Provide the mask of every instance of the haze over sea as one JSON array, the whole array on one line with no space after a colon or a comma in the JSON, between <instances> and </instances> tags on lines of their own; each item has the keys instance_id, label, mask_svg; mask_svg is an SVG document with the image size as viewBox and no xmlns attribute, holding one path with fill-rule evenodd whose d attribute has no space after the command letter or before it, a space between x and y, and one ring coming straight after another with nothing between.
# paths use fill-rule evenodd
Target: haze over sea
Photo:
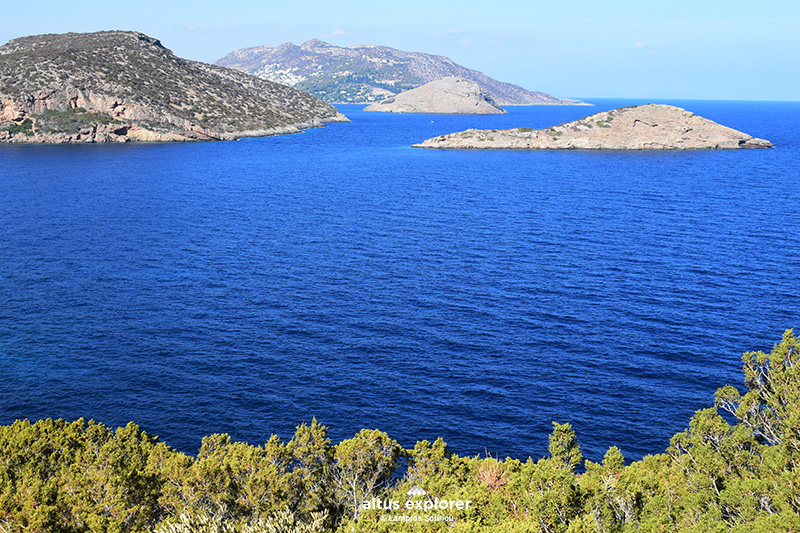
<instances>
[{"instance_id":1,"label":"haze over sea","mask_svg":"<svg viewBox=\"0 0 800 533\"><path fill-rule=\"evenodd\" d=\"M629 459L663 451L696 410L710 406L717 387L742 384L741 352L771 348L787 328L799 325L800 209L800 102L665 101L776 144L771 150L664 152L589 152L433 151L409 148L426 138L468 128L545 127L637 101L587 99L597 107L513 107L503 116L392 115L363 113L360 106L339 106L352 121L294 135L216 143L0 147L0 423L48 417L92 418L113 427L132 421L184 452L195 453L203 435L222 432L257 445L274 433L290 439L296 425L318 418L336 443L363 428L380 428L409 448L418 440L442 437L459 455L489 453L520 458L545 456L552 420L572 423L587 458L598 461L609 446L618 445Z\"/></svg>"}]
</instances>

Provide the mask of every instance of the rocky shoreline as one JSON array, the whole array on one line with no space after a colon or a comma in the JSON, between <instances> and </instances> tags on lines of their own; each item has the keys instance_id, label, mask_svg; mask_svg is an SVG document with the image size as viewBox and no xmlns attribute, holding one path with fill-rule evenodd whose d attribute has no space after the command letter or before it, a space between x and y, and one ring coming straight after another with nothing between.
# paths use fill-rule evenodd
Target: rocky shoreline
<instances>
[{"instance_id":1,"label":"rocky shoreline","mask_svg":"<svg viewBox=\"0 0 800 533\"><path fill-rule=\"evenodd\" d=\"M154 142L180 142L234 140L247 137L258 137L300 133L304 130L319 127L324 127L324 123L318 119L266 129L234 132L215 132L193 124L188 125L186 129L175 131L157 131L139 126L134 123L115 120L113 123L92 123L70 132L40 132L36 130L37 115L25 115L21 121L11 123L16 125L16 131L12 128L0 129L0 143L33 144L76 144L99 143ZM326 122L341 122L349 120L334 116L326 118ZM24 127L29 124L29 128Z\"/></svg>"}]
</instances>

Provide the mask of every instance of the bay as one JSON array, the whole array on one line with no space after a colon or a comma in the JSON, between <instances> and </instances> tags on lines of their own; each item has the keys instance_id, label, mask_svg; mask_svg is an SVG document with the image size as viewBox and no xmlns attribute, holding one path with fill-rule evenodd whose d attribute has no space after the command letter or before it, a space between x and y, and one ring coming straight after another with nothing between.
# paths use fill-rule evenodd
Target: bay
<instances>
[{"instance_id":1,"label":"bay","mask_svg":"<svg viewBox=\"0 0 800 533\"><path fill-rule=\"evenodd\" d=\"M800 238L798 175L800 102L665 101L776 144L772 150L614 153L610 152L428 151L409 146L426 138L467 128L544 127L638 101L589 99L596 107L511 107L507 115L481 117L363 113L360 106L339 106L353 121L286 136L216 143L0 147L0 424L20 418L87 417L115 427L132 420L178 449L194 454L203 435L222 432L257 445L274 433L288 440L297 425L317 417L337 443L363 428L380 428L406 446L441 436L456 453L538 458L546 454L551 421L571 422L587 457L598 461L609 446L618 445L629 460L665 450L672 435L686 427L694 410L711 406L716 387L742 384L741 352L771 348L785 329L798 325Z\"/></svg>"}]
</instances>

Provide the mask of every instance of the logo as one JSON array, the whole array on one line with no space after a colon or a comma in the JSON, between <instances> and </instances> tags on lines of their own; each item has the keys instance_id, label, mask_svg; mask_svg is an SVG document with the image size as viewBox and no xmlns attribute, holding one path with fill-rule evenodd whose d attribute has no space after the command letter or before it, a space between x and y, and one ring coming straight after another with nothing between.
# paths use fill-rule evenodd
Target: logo
<instances>
[{"instance_id":1,"label":"logo","mask_svg":"<svg viewBox=\"0 0 800 533\"><path fill-rule=\"evenodd\" d=\"M407 495L412 498L416 496L424 496L427 494L425 490L417 486L413 486L407 493Z\"/></svg>"},{"instance_id":2,"label":"logo","mask_svg":"<svg viewBox=\"0 0 800 533\"><path fill-rule=\"evenodd\" d=\"M428 493L419 486L413 486L407 492L408 500L404 502L397 500L386 500L373 498L362 503L362 509L366 510L375 509L390 511L398 511L402 508L411 511L420 511L426 514L411 514L403 515L385 514L380 517L380 521L403 522L441 521L454 522L453 516L432 515L426 513L435 512L470 509L471 500L453 500L439 499L438 497L423 499Z\"/></svg>"}]
</instances>

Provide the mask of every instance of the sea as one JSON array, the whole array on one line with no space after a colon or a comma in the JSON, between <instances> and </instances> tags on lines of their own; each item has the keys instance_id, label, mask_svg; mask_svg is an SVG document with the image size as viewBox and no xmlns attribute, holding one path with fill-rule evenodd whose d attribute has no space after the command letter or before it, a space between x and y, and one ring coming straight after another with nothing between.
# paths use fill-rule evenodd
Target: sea
<instances>
[{"instance_id":1,"label":"sea","mask_svg":"<svg viewBox=\"0 0 800 533\"><path fill-rule=\"evenodd\" d=\"M595 106L512 106L504 116L367 114L359 104L338 106L351 121L289 135L225 142L103 145L0 146L0 424L45 418L92 419L113 428L132 422L177 449L195 455L204 436L220 432L257 446L274 434L288 441L298 425L316 420L327 426L334 445L365 428L380 429L405 447L441 437L457 454L537 459L546 455L553 422L572 424L585 457L599 462L610 445L619 447L629 461L664 451L697 410L713 406L715 390L729 384L743 389L742 353L772 348L787 328L800 327L800 102L659 100L775 143L774 149L721 151L438 151L410 147L430 137L471 128L545 127L644 100L587 98Z\"/></svg>"}]
</instances>

